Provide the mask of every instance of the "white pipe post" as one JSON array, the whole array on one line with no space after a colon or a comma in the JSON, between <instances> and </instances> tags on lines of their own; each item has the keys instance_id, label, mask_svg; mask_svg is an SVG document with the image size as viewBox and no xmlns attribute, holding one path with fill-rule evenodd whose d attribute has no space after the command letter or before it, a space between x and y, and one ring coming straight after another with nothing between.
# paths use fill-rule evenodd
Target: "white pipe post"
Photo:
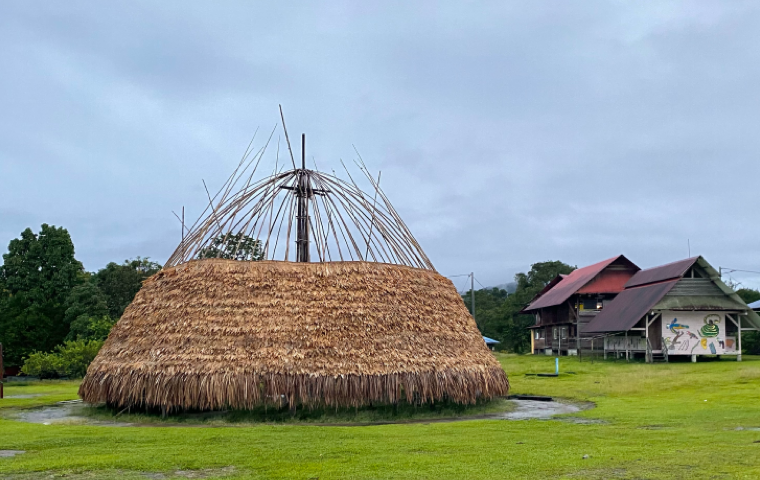
<instances>
[{"instance_id":1,"label":"white pipe post","mask_svg":"<svg viewBox=\"0 0 760 480\"><path fill-rule=\"evenodd\" d=\"M742 330L741 323L742 325L741 319L741 315L737 314L736 319L737 317L737 326L738 330L737 341L737 350L738 352L737 357L737 361L741 362L742 361L742 357L741 334Z\"/></svg>"}]
</instances>

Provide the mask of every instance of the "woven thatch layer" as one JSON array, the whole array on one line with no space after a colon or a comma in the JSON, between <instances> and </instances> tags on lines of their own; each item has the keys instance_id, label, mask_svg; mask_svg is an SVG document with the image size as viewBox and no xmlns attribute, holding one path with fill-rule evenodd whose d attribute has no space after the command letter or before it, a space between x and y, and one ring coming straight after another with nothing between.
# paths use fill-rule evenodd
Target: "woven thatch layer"
<instances>
[{"instance_id":1,"label":"woven thatch layer","mask_svg":"<svg viewBox=\"0 0 760 480\"><path fill-rule=\"evenodd\" d=\"M508 393L507 376L485 345L474 322L451 282L433 271L394 265L358 262L322 263L248 262L215 259L195 261L163 270L148 280L115 327L88 371L79 391L85 402L102 402L122 406L148 406L189 409L249 408L263 404L354 406L369 404L449 399L463 404Z\"/></svg>"}]
</instances>

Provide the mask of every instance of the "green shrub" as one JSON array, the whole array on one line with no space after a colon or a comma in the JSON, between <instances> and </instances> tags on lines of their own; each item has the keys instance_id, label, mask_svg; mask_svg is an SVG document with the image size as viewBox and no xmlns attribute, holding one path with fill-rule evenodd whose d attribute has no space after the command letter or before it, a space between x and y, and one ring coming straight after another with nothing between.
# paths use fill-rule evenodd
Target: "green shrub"
<instances>
[{"instance_id":1,"label":"green shrub","mask_svg":"<svg viewBox=\"0 0 760 480\"><path fill-rule=\"evenodd\" d=\"M67 377L72 378L84 376L89 365L97 354L103 343L102 341L90 340L70 341L56 347L55 352L50 353L38 352L31 354L26 360L21 370L24 374L41 378L54 378Z\"/></svg>"},{"instance_id":2,"label":"green shrub","mask_svg":"<svg viewBox=\"0 0 760 480\"><path fill-rule=\"evenodd\" d=\"M58 372L62 370L59 356L53 353L35 352L30 355L25 361L21 370L24 374L41 378L42 379L53 378L57 378L60 376Z\"/></svg>"},{"instance_id":3,"label":"green shrub","mask_svg":"<svg viewBox=\"0 0 760 480\"><path fill-rule=\"evenodd\" d=\"M116 322L108 316L93 317L85 315L81 315L71 323L70 330L67 340L93 340L102 341L106 339L111 329Z\"/></svg>"}]
</instances>

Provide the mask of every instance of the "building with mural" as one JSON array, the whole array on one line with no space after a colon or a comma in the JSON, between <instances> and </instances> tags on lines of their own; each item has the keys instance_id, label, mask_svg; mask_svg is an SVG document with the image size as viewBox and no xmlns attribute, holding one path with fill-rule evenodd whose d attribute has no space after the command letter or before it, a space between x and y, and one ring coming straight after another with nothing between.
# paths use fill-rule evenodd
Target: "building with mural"
<instances>
[{"instance_id":1,"label":"building with mural","mask_svg":"<svg viewBox=\"0 0 760 480\"><path fill-rule=\"evenodd\" d=\"M661 266L639 271L627 281L622 291L582 328L581 335L595 339L602 345L605 355L644 356L648 362L668 359L674 356L690 356L693 362L701 355L734 355L741 361L741 332L760 329L760 316L751 308L729 287L722 282L719 274L703 257L699 256Z\"/></svg>"}]
</instances>

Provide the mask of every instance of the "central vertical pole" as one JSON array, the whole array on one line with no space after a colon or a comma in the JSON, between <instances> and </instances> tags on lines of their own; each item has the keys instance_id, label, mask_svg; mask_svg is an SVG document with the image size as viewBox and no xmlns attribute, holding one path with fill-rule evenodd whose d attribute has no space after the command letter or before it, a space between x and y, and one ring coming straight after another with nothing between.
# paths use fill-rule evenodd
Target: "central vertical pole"
<instances>
[{"instance_id":1,"label":"central vertical pole","mask_svg":"<svg viewBox=\"0 0 760 480\"><path fill-rule=\"evenodd\" d=\"M297 194L298 200L297 223L297 255L296 262L310 262L309 249L309 221L308 202L310 194L309 181L305 163L305 134L302 134L302 168L299 173Z\"/></svg>"}]
</instances>

